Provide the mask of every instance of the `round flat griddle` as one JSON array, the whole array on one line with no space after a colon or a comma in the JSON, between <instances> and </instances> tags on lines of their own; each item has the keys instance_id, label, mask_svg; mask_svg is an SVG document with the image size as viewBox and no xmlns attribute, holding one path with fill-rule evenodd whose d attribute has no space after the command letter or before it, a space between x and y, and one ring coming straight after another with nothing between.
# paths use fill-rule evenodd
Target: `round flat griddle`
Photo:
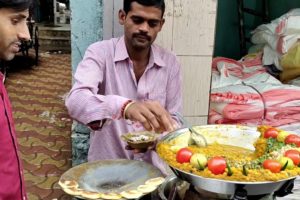
<instances>
[{"instance_id":1,"label":"round flat griddle","mask_svg":"<svg viewBox=\"0 0 300 200\"><path fill-rule=\"evenodd\" d=\"M140 161L123 159L118 159L116 160L104 160L84 163L74 167L65 172L61 177L60 180L74 180L78 182L80 188L84 190L89 191L104 193L108 193L112 192L116 193L120 193L123 191L136 190L138 186L145 184L146 181L152 178L163 177L163 176L159 169L148 163Z\"/></svg>"}]
</instances>

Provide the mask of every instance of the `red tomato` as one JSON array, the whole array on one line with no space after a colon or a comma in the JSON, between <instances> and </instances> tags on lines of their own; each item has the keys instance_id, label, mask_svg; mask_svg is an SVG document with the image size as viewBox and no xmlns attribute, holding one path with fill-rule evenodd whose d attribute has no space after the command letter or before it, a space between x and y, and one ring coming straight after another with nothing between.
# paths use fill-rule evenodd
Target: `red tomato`
<instances>
[{"instance_id":1,"label":"red tomato","mask_svg":"<svg viewBox=\"0 0 300 200\"><path fill-rule=\"evenodd\" d=\"M299 136L295 134L292 134L288 135L285 139L285 143L288 144L294 144L298 147L300 147L300 136Z\"/></svg>"},{"instance_id":2,"label":"red tomato","mask_svg":"<svg viewBox=\"0 0 300 200\"><path fill-rule=\"evenodd\" d=\"M217 156L212 158L208 161L208 168L212 173L216 175L221 174L223 174L225 172L226 166L226 161L223 157Z\"/></svg>"},{"instance_id":3,"label":"red tomato","mask_svg":"<svg viewBox=\"0 0 300 200\"><path fill-rule=\"evenodd\" d=\"M190 162L190 159L193 153L192 152L192 151L187 148L181 148L177 153L176 158L177 162L181 163L185 163Z\"/></svg>"},{"instance_id":4,"label":"red tomato","mask_svg":"<svg viewBox=\"0 0 300 200\"><path fill-rule=\"evenodd\" d=\"M274 173L277 173L281 171L281 166L280 162L279 162L275 160L268 159L264 161L263 164L263 168L266 169L267 169Z\"/></svg>"},{"instance_id":5,"label":"red tomato","mask_svg":"<svg viewBox=\"0 0 300 200\"><path fill-rule=\"evenodd\" d=\"M300 152L296 150L292 149L291 150L287 150L284 154L284 156L289 158L292 159L293 163L297 166L299 165L300 161Z\"/></svg>"},{"instance_id":6,"label":"red tomato","mask_svg":"<svg viewBox=\"0 0 300 200\"><path fill-rule=\"evenodd\" d=\"M269 129L265 130L264 134L264 138L276 138L279 132L275 128L271 127L272 128L267 128Z\"/></svg>"}]
</instances>

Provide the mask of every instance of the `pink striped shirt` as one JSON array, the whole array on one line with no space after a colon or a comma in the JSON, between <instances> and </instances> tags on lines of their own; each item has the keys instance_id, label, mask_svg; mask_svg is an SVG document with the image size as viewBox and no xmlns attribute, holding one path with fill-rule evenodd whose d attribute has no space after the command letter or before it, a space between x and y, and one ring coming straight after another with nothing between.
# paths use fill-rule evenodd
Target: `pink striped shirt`
<instances>
[{"instance_id":1,"label":"pink striped shirt","mask_svg":"<svg viewBox=\"0 0 300 200\"><path fill-rule=\"evenodd\" d=\"M130 99L140 101L149 99L159 101L170 113L181 112L182 104L180 65L175 55L167 51L156 45L152 45L150 55L149 62L144 73L137 83L133 69L133 64L128 55L123 37L93 43L87 50L83 59L78 66L74 78L74 84L66 100L66 105L71 116L78 121L84 124L98 120L108 119L101 130L93 131L91 133L90 147L88 157L88 161L107 159L125 158L130 159L140 159L153 164L163 170L163 166L157 155L154 151L148 151L146 154L134 155L131 151L125 150L125 143L121 140L120 136L124 133L141 130L143 128L137 124L133 124L127 120L122 119L121 112L122 107L125 102Z\"/></svg>"}]
</instances>

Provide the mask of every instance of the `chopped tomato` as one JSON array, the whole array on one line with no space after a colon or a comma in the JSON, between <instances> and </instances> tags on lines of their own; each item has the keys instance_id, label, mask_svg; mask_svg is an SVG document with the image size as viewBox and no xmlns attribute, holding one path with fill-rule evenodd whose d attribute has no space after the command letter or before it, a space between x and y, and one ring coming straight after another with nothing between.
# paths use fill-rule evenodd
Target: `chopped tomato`
<instances>
[{"instance_id":1,"label":"chopped tomato","mask_svg":"<svg viewBox=\"0 0 300 200\"><path fill-rule=\"evenodd\" d=\"M275 160L268 159L264 161L263 164L263 168L266 169L267 169L274 173L277 173L281 171L281 166L280 162L279 162Z\"/></svg>"},{"instance_id":2,"label":"chopped tomato","mask_svg":"<svg viewBox=\"0 0 300 200\"><path fill-rule=\"evenodd\" d=\"M268 128L264 133L264 138L277 138L278 132L279 134L278 130L272 127L270 128Z\"/></svg>"},{"instance_id":3,"label":"chopped tomato","mask_svg":"<svg viewBox=\"0 0 300 200\"><path fill-rule=\"evenodd\" d=\"M300 152L296 150L292 149L291 150L287 150L284 154L284 156L289 158L292 159L292 160L294 164L294 165L298 166L300 162Z\"/></svg>"},{"instance_id":4,"label":"chopped tomato","mask_svg":"<svg viewBox=\"0 0 300 200\"><path fill-rule=\"evenodd\" d=\"M298 147L300 147L300 136L299 136L295 134L292 134L288 135L285 139L285 143L288 144L294 144Z\"/></svg>"},{"instance_id":5,"label":"chopped tomato","mask_svg":"<svg viewBox=\"0 0 300 200\"><path fill-rule=\"evenodd\" d=\"M216 175L221 174L223 174L225 172L226 166L226 161L223 157L217 156L215 157L214 157L209 160L208 161L208 168L212 173Z\"/></svg>"},{"instance_id":6,"label":"chopped tomato","mask_svg":"<svg viewBox=\"0 0 300 200\"><path fill-rule=\"evenodd\" d=\"M193 153L192 152L192 151L187 148L182 148L177 152L176 157L177 162L181 163L185 163L190 162L191 157Z\"/></svg>"}]
</instances>

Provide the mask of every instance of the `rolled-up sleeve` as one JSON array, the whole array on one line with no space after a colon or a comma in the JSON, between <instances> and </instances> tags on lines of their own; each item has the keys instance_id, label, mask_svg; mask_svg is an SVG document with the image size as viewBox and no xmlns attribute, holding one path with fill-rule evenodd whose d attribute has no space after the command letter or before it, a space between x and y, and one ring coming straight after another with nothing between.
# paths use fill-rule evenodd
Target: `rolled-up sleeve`
<instances>
[{"instance_id":1,"label":"rolled-up sleeve","mask_svg":"<svg viewBox=\"0 0 300 200\"><path fill-rule=\"evenodd\" d=\"M105 46L101 46L97 43L90 46L87 50L82 61L80 62L74 75L74 84L66 99L65 103L71 117L76 120L84 124L88 124L90 122L98 120L109 119L119 119L121 116L121 109L123 105L128 99L124 97L116 95L106 95L98 94L99 86L103 83L106 64L105 61Z\"/></svg>"}]
</instances>

